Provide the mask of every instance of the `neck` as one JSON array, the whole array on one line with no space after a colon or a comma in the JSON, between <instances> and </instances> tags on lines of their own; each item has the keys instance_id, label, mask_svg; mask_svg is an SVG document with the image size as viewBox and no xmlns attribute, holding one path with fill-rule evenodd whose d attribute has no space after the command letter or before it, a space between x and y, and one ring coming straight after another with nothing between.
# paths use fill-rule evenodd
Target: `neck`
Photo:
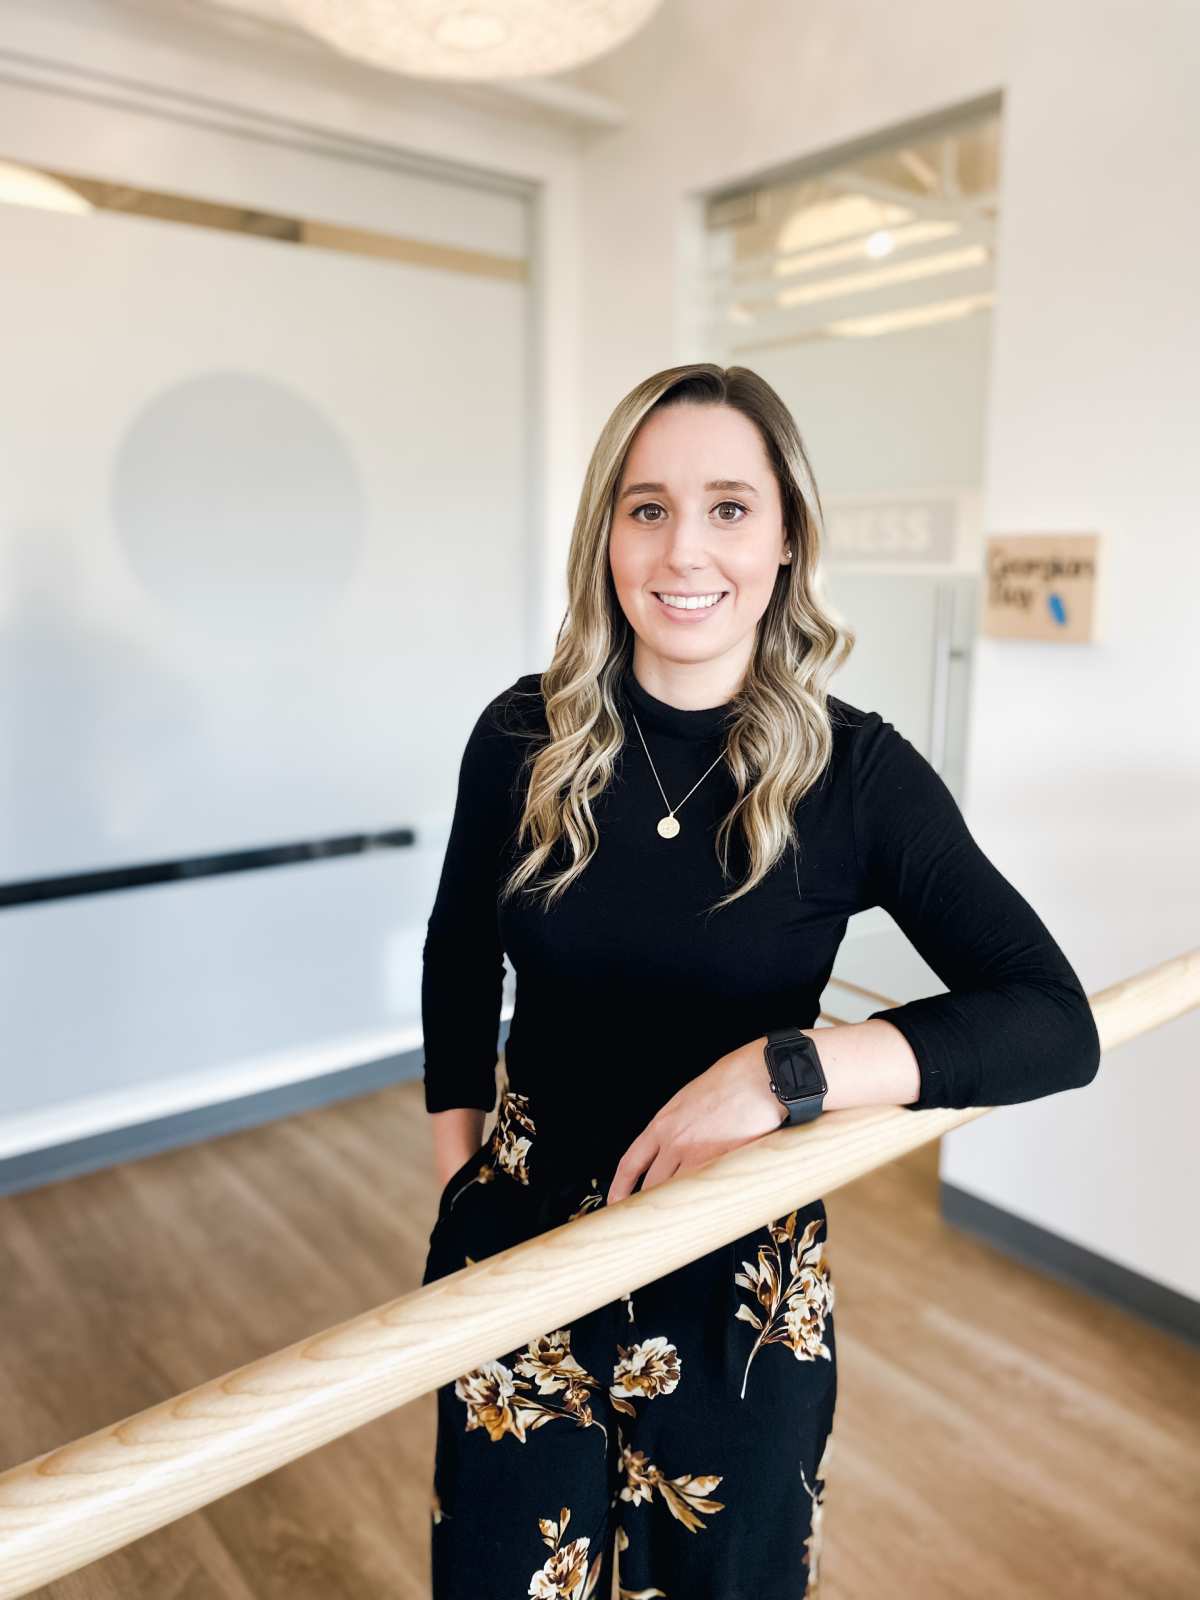
<instances>
[{"instance_id":1,"label":"neck","mask_svg":"<svg viewBox=\"0 0 1200 1600\"><path fill-rule=\"evenodd\" d=\"M688 707L675 704L658 696L642 683L634 663L626 669L623 680L624 695L628 709L632 711L643 730L683 740L702 741L721 740L727 731L732 710L733 695L720 702Z\"/></svg>"},{"instance_id":2,"label":"neck","mask_svg":"<svg viewBox=\"0 0 1200 1600\"><path fill-rule=\"evenodd\" d=\"M740 691L749 659L737 659L727 653L708 660L693 662L671 661L645 648L639 641L634 650L630 671L638 683L651 695L661 702L682 711L725 708Z\"/></svg>"}]
</instances>

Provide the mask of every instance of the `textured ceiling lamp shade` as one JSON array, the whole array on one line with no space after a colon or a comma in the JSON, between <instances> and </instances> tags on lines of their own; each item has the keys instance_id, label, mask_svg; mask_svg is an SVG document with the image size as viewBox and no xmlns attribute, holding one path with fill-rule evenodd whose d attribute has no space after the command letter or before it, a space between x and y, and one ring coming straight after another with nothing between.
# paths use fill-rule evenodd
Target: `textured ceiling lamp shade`
<instances>
[{"instance_id":1,"label":"textured ceiling lamp shade","mask_svg":"<svg viewBox=\"0 0 1200 1600\"><path fill-rule=\"evenodd\" d=\"M564 71L603 54L631 37L658 8L662 0L284 0L290 12L303 27L343 53L382 68L417 77L477 81L535 76Z\"/></svg>"}]
</instances>

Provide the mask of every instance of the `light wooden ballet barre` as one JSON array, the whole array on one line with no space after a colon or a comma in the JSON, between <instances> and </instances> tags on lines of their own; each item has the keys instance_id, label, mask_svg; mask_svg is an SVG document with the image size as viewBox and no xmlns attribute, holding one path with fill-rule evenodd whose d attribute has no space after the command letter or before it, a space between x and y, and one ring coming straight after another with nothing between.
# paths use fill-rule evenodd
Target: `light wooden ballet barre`
<instances>
[{"instance_id":1,"label":"light wooden ballet barre","mask_svg":"<svg viewBox=\"0 0 1200 1600\"><path fill-rule=\"evenodd\" d=\"M0 1600L21 1596L146 1535L503 1353L701 1256L791 1209L807 1204L994 1108L908 1110L900 1107L868 1107L828 1112L811 1124L781 1129L662 1184L592 1212L0 1474ZM1200 948L1101 991L1090 1001L1104 1052L1178 1017L1200 1004Z\"/></svg>"}]
</instances>

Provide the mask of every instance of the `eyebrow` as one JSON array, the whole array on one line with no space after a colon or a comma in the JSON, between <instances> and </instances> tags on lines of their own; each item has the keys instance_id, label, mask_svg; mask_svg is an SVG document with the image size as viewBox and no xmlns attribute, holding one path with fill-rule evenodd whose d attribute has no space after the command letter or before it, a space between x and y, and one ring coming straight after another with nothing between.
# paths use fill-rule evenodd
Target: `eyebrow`
<instances>
[{"instance_id":1,"label":"eyebrow","mask_svg":"<svg viewBox=\"0 0 1200 1600\"><path fill-rule=\"evenodd\" d=\"M757 495L758 491L753 485L741 480L727 479L710 480L704 485L705 491L735 491ZM665 484L657 482L642 482L628 486L621 494L619 498L623 500L635 494L648 493L656 493L665 494L669 492Z\"/></svg>"}]
</instances>

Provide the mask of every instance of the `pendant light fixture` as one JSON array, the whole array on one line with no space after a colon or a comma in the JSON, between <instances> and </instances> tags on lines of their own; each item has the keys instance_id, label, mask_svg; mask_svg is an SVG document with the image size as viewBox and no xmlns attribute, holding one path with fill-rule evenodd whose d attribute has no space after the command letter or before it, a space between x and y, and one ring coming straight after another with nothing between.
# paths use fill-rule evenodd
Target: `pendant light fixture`
<instances>
[{"instance_id":1,"label":"pendant light fixture","mask_svg":"<svg viewBox=\"0 0 1200 1600\"><path fill-rule=\"evenodd\" d=\"M420 78L466 81L509 79L565 72L609 51L630 38L658 8L662 0L284 0L287 10L303 28L343 53L377 67Z\"/></svg>"}]
</instances>

